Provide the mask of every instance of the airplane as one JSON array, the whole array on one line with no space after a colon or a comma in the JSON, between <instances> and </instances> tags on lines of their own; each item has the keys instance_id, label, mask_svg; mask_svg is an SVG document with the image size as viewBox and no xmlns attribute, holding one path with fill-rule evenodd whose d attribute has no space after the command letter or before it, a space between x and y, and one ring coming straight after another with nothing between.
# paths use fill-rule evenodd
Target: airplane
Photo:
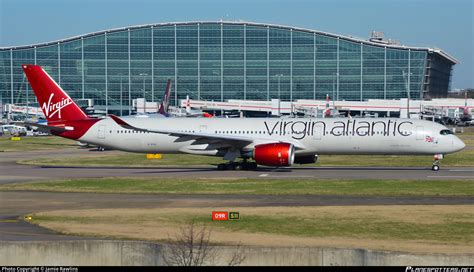
<instances>
[{"instance_id":1,"label":"airplane","mask_svg":"<svg viewBox=\"0 0 474 272\"><path fill-rule=\"evenodd\" d=\"M211 114L206 112L193 110L191 109L189 95L186 95L186 104L185 108L186 114L185 116L188 117L200 117L211 118L215 116Z\"/></svg>"},{"instance_id":2,"label":"airplane","mask_svg":"<svg viewBox=\"0 0 474 272\"><path fill-rule=\"evenodd\" d=\"M183 113L182 108L176 108L172 111L170 111L168 116L166 117L201 117L210 118L214 117L214 115L204 112L200 110L193 110L191 109L189 95L186 96L184 111Z\"/></svg>"},{"instance_id":3,"label":"airplane","mask_svg":"<svg viewBox=\"0 0 474 272\"><path fill-rule=\"evenodd\" d=\"M191 109L189 96L187 94L186 99L186 115L189 116L199 116L207 118L211 118L215 116L214 115L206 112L198 111L194 111Z\"/></svg>"},{"instance_id":4,"label":"airplane","mask_svg":"<svg viewBox=\"0 0 474 272\"><path fill-rule=\"evenodd\" d=\"M331 117L331 109L329 103L330 97L329 99L329 94L327 94L326 97L326 103L323 117L328 118L326 117Z\"/></svg>"},{"instance_id":5,"label":"airplane","mask_svg":"<svg viewBox=\"0 0 474 272\"><path fill-rule=\"evenodd\" d=\"M169 109L170 94L172 83L171 79L168 79L167 84L163 98L158 111L158 115L155 116L158 117L204 117L209 118L213 117L213 115L208 113L199 111L200 112L193 112L190 107L189 98L189 96L186 97L186 112L183 116L183 114L179 114L175 112L170 112ZM144 115L143 117L149 117L148 115Z\"/></svg>"},{"instance_id":6,"label":"airplane","mask_svg":"<svg viewBox=\"0 0 474 272\"><path fill-rule=\"evenodd\" d=\"M221 170L235 170L239 169L256 170L258 165L277 167L290 167L294 164L314 163L318 155L333 154L353 155L357 154L390 155L433 155L432 171L440 170L439 161L447 154L462 150L466 145L446 127L437 123L423 120L388 118L375 119L355 118L160 118L155 119L118 117L112 114L102 119L88 117L68 95L39 65L22 65L23 69L42 109L48 121L48 125L38 125L55 135L117 150L141 153L180 153L219 156L228 162L219 164L217 168Z\"/></svg>"}]
</instances>

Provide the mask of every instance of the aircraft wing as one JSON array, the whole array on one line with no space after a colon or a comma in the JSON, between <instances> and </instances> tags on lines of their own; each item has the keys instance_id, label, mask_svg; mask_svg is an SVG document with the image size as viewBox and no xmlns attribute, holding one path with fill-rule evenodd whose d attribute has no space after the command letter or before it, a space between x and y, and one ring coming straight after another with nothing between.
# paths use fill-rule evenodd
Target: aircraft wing
<instances>
[{"instance_id":1,"label":"aircraft wing","mask_svg":"<svg viewBox=\"0 0 474 272\"><path fill-rule=\"evenodd\" d=\"M71 127L66 127L52 126L41 124L30 122L14 122L15 124L23 126L27 125L35 127L37 127L39 131L47 133L58 132L58 133L68 131L70 131L74 129Z\"/></svg>"},{"instance_id":2,"label":"aircraft wing","mask_svg":"<svg viewBox=\"0 0 474 272\"><path fill-rule=\"evenodd\" d=\"M114 115L110 114L109 116L119 125L124 128L139 131L153 133L163 134L167 134L173 136L184 137L188 137L191 139L199 139L213 141L222 141L231 142L235 146L245 146L252 143L260 144L267 143L274 143L279 141L264 139L259 139L243 136L222 135L218 135L209 133L204 133L198 132L196 133L182 132L170 130L162 130L138 128L129 124L120 118ZM298 149L303 149L304 147L298 142L288 142L294 145Z\"/></svg>"}]
</instances>

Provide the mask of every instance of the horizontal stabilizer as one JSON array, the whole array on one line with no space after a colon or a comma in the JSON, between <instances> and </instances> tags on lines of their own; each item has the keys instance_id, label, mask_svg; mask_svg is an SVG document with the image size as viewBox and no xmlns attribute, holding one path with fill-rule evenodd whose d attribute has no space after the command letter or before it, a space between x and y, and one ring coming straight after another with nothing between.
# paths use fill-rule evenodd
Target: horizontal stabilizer
<instances>
[{"instance_id":1,"label":"horizontal stabilizer","mask_svg":"<svg viewBox=\"0 0 474 272\"><path fill-rule=\"evenodd\" d=\"M22 126L26 126L26 125L34 127L37 127L39 131L47 133L57 132L58 133L75 130L74 129L73 127L65 126L53 126L41 124L30 122L15 122L15 124Z\"/></svg>"}]
</instances>

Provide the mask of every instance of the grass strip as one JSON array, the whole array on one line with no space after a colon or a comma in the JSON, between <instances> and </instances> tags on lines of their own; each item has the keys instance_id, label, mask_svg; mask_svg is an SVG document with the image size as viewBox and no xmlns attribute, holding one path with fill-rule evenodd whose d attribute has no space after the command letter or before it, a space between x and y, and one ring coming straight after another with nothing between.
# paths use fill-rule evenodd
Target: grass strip
<instances>
[{"instance_id":1,"label":"grass strip","mask_svg":"<svg viewBox=\"0 0 474 272\"><path fill-rule=\"evenodd\" d=\"M22 190L64 192L118 193L155 194L237 194L270 195L341 195L364 196L474 196L474 178L470 180L387 180L365 179L309 179L305 178L297 179L248 178L240 179L213 179L205 178L201 179L185 178L128 178L107 177L105 178L87 178L40 182L8 184L0 186L0 190Z\"/></svg>"},{"instance_id":2,"label":"grass strip","mask_svg":"<svg viewBox=\"0 0 474 272\"><path fill-rule=\"evenodd\" d=\"M137 227L142 228L145 234L160 226L179 226L191 221L207 225L218 231L229 233L229 237L241 233L255 233L301 237L321 238L332 237L383 240L399 240L432 242L467 245L474 243L474 210L469 206L363 206L343 207L339 206L327 207L255 207L249 208L239 207L230 209L241 213L241 219L234 221L211 221L211 208L169 208L144 210L134 209L76 210L70 211L48 212L33 215L33 223L47 226L51 223L59 223L67 229L67 224L78 226L83 226L88 229L94 230L94 225L100 226L94 235L108 235L104 226L109 225L111 229L133 229ZM221 208L226 211L230 208Z\"/></svg>"},{"instance_id":3,"label":"grass strip","mask_svg":"<svg viewBox=\"0 0 474 272\"><path fill-rule=\"evenodd\" d=\"M2 136L0 139L0 151L9 152L31 151L40 150L59 149L66 148L70 148L79 147L75 141L59 137L53 136L39 136L35 137L31 136L21 137L21 141L11 141L9 136Z\"/></svg>"}]
</instances>

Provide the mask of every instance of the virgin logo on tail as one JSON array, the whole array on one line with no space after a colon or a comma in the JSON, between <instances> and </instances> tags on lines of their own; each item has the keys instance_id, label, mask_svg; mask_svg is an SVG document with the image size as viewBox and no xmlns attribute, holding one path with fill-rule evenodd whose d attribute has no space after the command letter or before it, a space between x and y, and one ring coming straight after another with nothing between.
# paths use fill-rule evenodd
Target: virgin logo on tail
<instances>
[{"instance_id":1,"label":"virgin logo on tail","mask_svg":"<svg viewBox=\"0 0 474 272\"><path fill-rule=\"evenodd\" d=\"M69 98L62 98L62 100L58 102L53 104L52 102L53 96L54 98L54 93L51 93L47 104L43 103L42 107L41 107L44 112L46 117L49 118L53 117L57 112L58 114L58 118L61 119L61 109L62 109L69 105L73 103L71 99Z\"/></svg>"}]
</instances>

